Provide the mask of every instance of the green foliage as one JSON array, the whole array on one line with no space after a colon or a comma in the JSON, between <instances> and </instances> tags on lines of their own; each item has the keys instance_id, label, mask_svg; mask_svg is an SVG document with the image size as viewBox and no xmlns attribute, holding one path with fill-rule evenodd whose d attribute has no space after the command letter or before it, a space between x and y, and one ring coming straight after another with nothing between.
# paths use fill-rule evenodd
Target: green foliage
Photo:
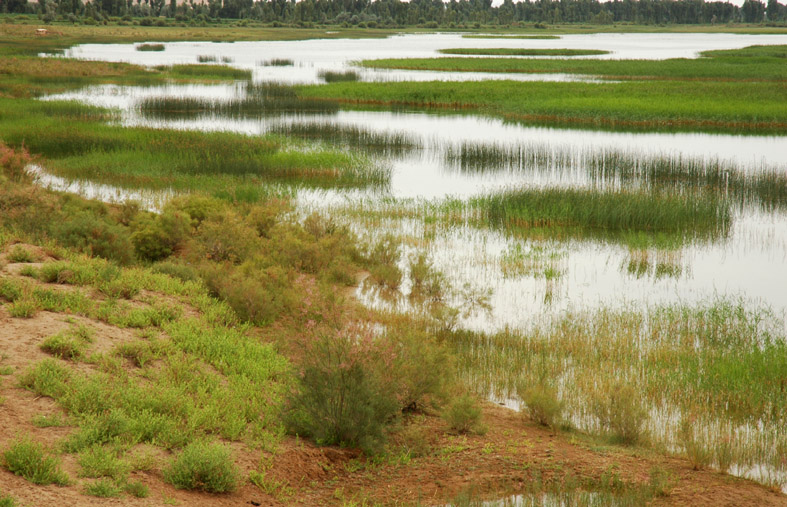
<instances>
[{"instance_id":1,"label":"green foliage","mask_svg":"<svg viewBox=\"0 0 787 507\"><path fill-rule=\"evenodd\" d=\"M357 333L348 332L315 336L304 345L297 388L289 397L289 411L286 415L286 422L291 432L313 437L320 444L341 444L358 446L370 453L381 447L384 435L385 426L401 409L392 383L395 373L392 369L393 358L391 352L378 345L369 331L359 329Z\"/></svg>"},{"instance_id":2,"label":"green foliage","mask_svg":"<svg viewBox=\"0 0 787 507\"><path fill-rule=\"evenodd\" d=\"M48 454L42 444L34 442L28 437L23 437L12 442L10 446L3 454L4 466L14 474L19 475L31 482L42 485L53 484L63 486L69 484L69 478L60 468L59 460L55 457Z\"/></svg>"},{"instance_id":3,"label":"green foliage","mask_svg":"<svg viewBox=\"0 0 787 507\"><path fill-rule=\"evenodd\" d=\"M229 448L222 444L198 441L190 444L175 458L171 465L164 473L165 479L179 489L187 489L200 490L212 493L222 493L235 491L240 478L238 470L234 463Z\"/></svg>"},{"instance_id":4,"label":"green foliage","mask_svg":"<svg viewBox=\"0 0 787 507\"><path fill-rule=\"evenodd\" d=\"M329 71L323 70L318 73L318 77L322 78L326 83L339 82L345 82L358 81L360 77L358 72L352 70L344 71Z\"/></svg>"},{"instance_id":5,"label":"green foliage","mask_svg":"<svg viewBox=\"0 0 787 507\"><path fill-rule=\"evenodd\" d=\"M116 482L108 478L103 478L96 481L91 482L86 485L84 489L85 494L92 496L103 498L110 498L119 497L124 490L116 484Z\"/></svg>"},{"instance_id":6,"label":"green foliage","mask_svg":"<svg viewBox=\"0 0 787 507\"><path fill-rule=\"evenodd\" d=\"M476 398L467 393L463 393L448 403L448 405L443 413L443 417L451 429L460 433L470 433L483 434L488 430L482 421L482 411Z\"/></svg>"},{"instance_id":7,"label":"green foliage","mask_svg":"<svg viewBox=\"0 0 787 507\"><path fill-rule=\"evenodd\" d=\"M189 231L190 219L186 214L168 211L154 216L140 214L132 224L131 240L134 246L137 257L143 260L155 262L170 256L184 241Z\"/></svg>"},{"instance_id":8,"label":"green foliage","mask_svg":"<svg viewBox=\"0 0 787 507\"><path fill-rule=\"evenodd\" d=\"M77 461L81 468L80 476L84 477L95 478L107 477L117 481L124 480L130 469L130 465L125 461L119 458L119 451L122 449L116 449L111 446L95 445L80 451Z\"/></svg>"},{"instance_id":9,"label":"green foliage","mask_svg":"<svg viewBox=\"0 0 787 507\"><path fill-rule=\"evenodd\" d=\"M7 254L7 258L9 262L18 263L31 263L36 261L36 256L27 248L23 246L19 245L15 245Z\"/></svg>"},{"instance_id":10,"label":"green foliage","mask_svg":"<svg viewBox=\"0 0 787 507\"><path fill-rule=\"evenodd\" d=\"M564 405L558 395L557 389L543 382L540 382L534 385L528 385L524 383L520 383L518 390L519 397L525 405L525 413L533 420L541 425L548 426L554 430L560 427L563 421L563 413Z\"/></svg>"},{"instance_id":11,"label":"green foliage","mask_svg":"<svg viewBox=\"0 0 787 507\"><path fill-rule=\"evenodd\" d=\"M69 369L53 359L45 359L22 374L19 379L20 386L28 389L39 395L58 398L66 394L67 384L71 378L71 373Z\"/></svg>"},{"instance_id":12,"label":"green foliage","mask_svg":"<svg viewBox=\"0 0 787 507\"><path fill-rule=\"evenodd\" d=\"M13 497L6 495L4 495L1 490L0 493L0 507L16 507L17 504Z\"/></svg>"},{"instance_id":13,"label":"green foliage","mask_svg":"<svg viewBox=\"0 0 787 507\"><path fill-rule=\"evenodd\" d=\"M133 259L132 251L134 251L128 231L123 227L105 218L84 211L76 214L62 221L53 222L51 226L52 235L65 246L73 247L91 255L115 261L121 264L129 264Z\"/></svg>"},{"instance_id":14,"label":"green foliage","mask_svg":"<svg viewBox=\"0 0 787 507\"><path fill-rule=\"evenodd\" d=\"M603 386L595 395L592 401L592 410L604 430L610 432L615 440L626 445L632 445L642 443L647 437L644 427L648 417L647 411L643 405L640 392L630 383L622 382L613 382Z\"/></svg>"},{"instance_id":15,"label":"green foliage","mask_svg":"<svg viewBox=\"0 0 787 507\"><path fill-rule=\"evenodd\" d=\"M20 318L33 318L39 309L40 309L38 304L34 299L22 298L17 300L16 300L7 307L9 313L11 317Z\"/></svg>"},{"instance_id":16,"label":"green foliage","mask_svg":"<svg viewBox=\"0 0 787 507\"><path fill-rule=\"evenodd\" d=\"M149 495L149 488L144 484L138 481L131 481L126 483L124 487L124 491L134 497L139 498L147 498Z\"/></svg>"}]
</instances>

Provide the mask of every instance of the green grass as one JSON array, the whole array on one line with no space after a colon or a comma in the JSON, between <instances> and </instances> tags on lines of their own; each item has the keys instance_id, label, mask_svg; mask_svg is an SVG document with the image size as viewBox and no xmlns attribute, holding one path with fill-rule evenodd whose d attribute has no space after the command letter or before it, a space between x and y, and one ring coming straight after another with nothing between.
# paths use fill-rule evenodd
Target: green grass
<instances>
[{"instance_id":1,"label":"green grass","mask_svg":"<svg viewBox=\"0 0 787 507\"><path fill-rule=\"evenodd\" d=\"M240 479L240 475L232 460L231 451L225 446L219 443L195 442L188 446L176 457L171 466L165 473L165 479L180 489L200 490L212 493L223 493L235 491Z\"/></svg>"},{"instance_id":2,"label":"green grass","mask_svg":"<svg viewBox=\"0 0 787 507\"><path fill-rule=\"evenodd\" d=\"M264 66L293 66L294 64L293 60L289 59L281 58L274 58L272 59L259 61L257 65Z\"/></svg>"},{"instance_id":3,"label":"green grass","mask_svg":"<svg viewBox=\"0 0 787 507\"><path fill-rule=\"evenodd\" d=\"M602 50L582 49L550 49L528 48L450 48L437 50L442 54L465 55L479 55L502 56L585 56L609 54L609 51Z\"/></svg>"},{"instance_id":4,"label":"green grass","mask_svg":"<svg viewBox=\"0 0 787 507\"><path fill-rule=\"evenodd\" d=\"M69 478L60 468L59 460L44 449L42 444L34 442L28 436L13 441L8 449L4 451L3 456L4 466L11 472L24 478L32 483L41 485L54 484L61 486L69 484Z\"/></svg>"},{"instance_id":5,"label":"green grass","mask_svg":"<svg viewBox=\"0 0 787 507\"><path fill-rule=\"evenodd\" d=\"M493 227L516 233L536 229L560 230L569 233L574 229L580 234L607 235L612 236L635 232L660 233L689 237L727 235L731 221L730 208L721 200L715 197L658 195L641 192L600 192L591 190L559 189L527 190L529 189L507 191L470 200L469 207L478 211L482 221Z\"/></svg>"},{"instance_id":6,"label":"green grass","mask_svg":"<svg viewBox=\"0 0 787 507\"><path fill-rule=\"evenodd\" d=\"M264 183L283 183L316 187L357 187L386 185L389 176L387 170L360 156L338 150L301 148L278 137L257 137L219 132L212 133L109 126L93 119L106 113L86 106L82 110L87 119L76 121L70 104L63 116L57 115L57 106L41 107L34 102L0 99L0 105L9 105L0 115L0 126L3 130L3 140L11 146L25 146L33 153L45 157L47 170L69 179L87 180L134 188L224 191L231 193L233 188Z\"/></svg>"},{"instance_id":7,"label":"green grass","mask_svg":"<svg viewBox=\"0 0 787 507\"><path fill-rule=\"evenodd\" d=\"M533 39L537 40L541 39L546 40L554 40L562 38L556 35L508 35L504 34L496 35L482 35L464 34L461 38L474 39L494 39L503 40L520 39L529 40Z\"/></svg>"},{"instance_id":8,"label":"green grass","mask_svg":"<svg viewBox=\"0 0 787 507\"><path fill-rule=\"evenodd\" d=\"M684 129L718 131L783 133L787 130L787 88L765 82L712 81L708 82L666 81L629 81L617 83L586 83L564 82L552 83L501 81L473 82L435 82L424 83L401 82L391 83L336 83L328 85L299 87L300 93L305 97L337 99L356 107L402 106L449 110L473 111L533 123L582 127L664 130Z\"/></svg>"},{"instance_id":9,"label":"green grass","mask_svg":"<svg viewBox=\"0 0 787 507\"><path fill-rule=\"evenodd\" d=\"M784 81L787 77L784 61L787 46L752 46L738 50L721 50L704 52L701 58L695 59L682 58L662 60L536 59L454 58L365 60L362 65L372 68L398 68L414 70L433 70L477 72L565 73L599 76L611 79L680 79L700 81L711 80L768 81ZM451 54L464 54L509 55L519 51L532 51L528 49L451 49L442 51ZM572 51L556 49L552 50L537 50L548 56L550 51Z\"/></svg>"}]
</instances>

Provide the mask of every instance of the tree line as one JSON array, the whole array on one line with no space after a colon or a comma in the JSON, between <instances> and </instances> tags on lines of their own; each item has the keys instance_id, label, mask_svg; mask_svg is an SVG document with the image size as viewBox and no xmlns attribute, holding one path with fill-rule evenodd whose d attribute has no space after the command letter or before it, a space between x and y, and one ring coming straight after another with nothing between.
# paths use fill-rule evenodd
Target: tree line
<instances>
[{"instance_id":1,"label":"tree line","mask_svg":"<svg viewBox=\"0 0 787 507\"><path fill-rule=\"evenodd\" d=\"M181 22L204 23L221 19L245 19L302 26L321 24L367 27L390 27L417 26L437 28L488 25L513 25L527 23L543 24L572 23L610 24L617 23L658 24L693 24L786 22L787 7L776 0L768 0L767 5L759 0L747 0L740 6L724 1L684 0L616 0L605 2L597 0L504 0L502 4L493 6L491 0L268 0L192 0L179 4L174 0L94 0L86 2L79 0L41 0L37 3L26 0L0 0L0 12L38 13L48 21L64 17L73 21L86 17L98 21L111 17L141 17L151 23L151 18L171 17Z\"/></svg>"}]
</instances>

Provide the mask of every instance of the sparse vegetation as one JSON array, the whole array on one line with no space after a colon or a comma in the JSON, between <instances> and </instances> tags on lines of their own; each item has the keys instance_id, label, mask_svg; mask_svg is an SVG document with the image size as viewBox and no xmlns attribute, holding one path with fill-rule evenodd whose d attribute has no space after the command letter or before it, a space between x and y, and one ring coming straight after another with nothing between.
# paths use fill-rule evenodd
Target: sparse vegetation
<instances>
[{"instance_id":1,"label":"sparse vegetation","mask_svg":"<svg viewBox=\"0 0 787 507\"><path fill-rule=\"evenodd\" d=\"M178 488L200 490L212 493L224 493L234 491L238 484L239 478L239 473L233 462L230 450L222 444L206 442L194 442L184 448L182 452L176 457L171 466L165 473L165 478Z\"/></svg>"},{"instance_id":2,"label":"sparse vegetation","mask_svg":"<svg viewBox=\"0 0 787 507\"><path fill-rule=\"evenodd\" d=\"M23 477L32 483L41 485L54 484L61 486L69 484L69 478L60 468L59 460L44 449L43 445L32 440L28 437L22 437L12 442L10 446L3 453L3 464L10 472Z\"/></svg>"}]
</instances>

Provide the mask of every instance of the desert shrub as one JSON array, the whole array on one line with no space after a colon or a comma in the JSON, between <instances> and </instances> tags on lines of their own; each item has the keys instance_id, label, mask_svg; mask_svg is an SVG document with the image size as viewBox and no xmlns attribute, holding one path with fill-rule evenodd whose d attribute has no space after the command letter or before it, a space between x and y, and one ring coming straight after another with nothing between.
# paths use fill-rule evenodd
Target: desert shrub
<instances>
[{"instance_id":1,"label":"desert shrub","mask_svg":"<svg viewBox=\"0 0 787 507\"><path fill-rule=\"evenodd\" d=\"M532 420L542 425L551 427L553 430L558 428L562 422L563 402L559 399L557 389L543 382L540 382L535 385L520 384L518 387L518 394L525 406L523 412Z\"/></svg>"},{"instance_id":2,"label":"desert shrub","mask_svg":"<svg viewBox=\"0 0 787 507\"><path fill-rule=\"evenodd\" d=\"M175 459L164 474L165 479L179 489L200 490L213 493L221 493L234 491L237 487L240 476L239 472L233 461L230 449L222 444L197 441L187 445Z\"/></svg>"},{"instance_id":3,"label":"desert shrub","mask_svg":"<svg viewBox=\"0 0 787 507\"><path fill-rule=\"evenodd\" d=\"M62 221L52 221L51 235L64 245L78 249L90 255L96 256L115 261L121 264L127 264L133 261L133 245L127 229L122 226L84 210Z\"/></svg>"},{"instance_id":4,"label":"desert shrub","mask_svg":"<svg viewBox=\"0 0 787 507\"><path fill-rule=\"evenodd\" d=\"M42 444L34 442L28 437L24 437L13 442L9 448L3 453L4 464L7 469L13 473L23 477L29 481L41 485L54 484L62 486L69 483L68 477L60 468L59 460L55 457L48 454Z\"/></svg>"},{"instance_id":5,"label":"desert shrub","mask_svg":"<svg viewBox=\"0 0 787 507\"><path fill-rule=\"evenodd\" d=\"M118 457L118 452L110 446L96 445L83 450L79 454L77 460L81 468L80 477L97 478L107 477L117 480L121 480L126 477L130 469L129 464Z\"/></svg>"},{"instance_id":6,"label":"desert shrub","mask_svg":"<svg viewBox=\"0 0 787 507\"><path fill-rule=\"evenodd\" d=\"M640 395L632 385L619 381L610 384L601 390L594 393L591 404L593 412L598 419L602 428L611 434L614 440L626 445L641 443L646 438L644 426L648 415L642 403Z\"/></svg>"},{"instance_id":7,"label":"desert shrub","mask_svg":"<svg viewBox=\"0 0 787 507\"><path fill-rule=\"evenodd\" d=\"M201 275L210 292L228 303L242 320L262 325L272 322L279 316L292 310L300 300L292 287L293 274L278 266L259 269L250 264L234 270L225 266L218 266L214 264L204 264L201 269Z\"/></svg>"},{"instance_id":8,"label":"desert shrub","mask_svg":"<svg viewBox=\"0 0 787 507\"><path fill-rule=\"evenodd\" d=\"M27 172L26 167L32 163L33 159L24 147L15 149L9 147L0 140L0 167L3 175L12 181L19 182L28 183L32 181L32 176Z\"/></svg>"},{"instance_id":9,"label":"desert shrub","mask_svg":"<svg viewBox=\"0 0 787 507\"><path fill-rule=\"evenodd\" d=\"M449 403L443 413L443 417L451 429L460 433L469 433L484 434L487 430L482 421L482 411L476 399L468 393L463 393Z\"/></svg>"},{"instance_id":10,"label":"desert shrub","mask_svg":"<svg viewBox=\"0 0 787 507\"><path fill-rule=\"evenodd\" d=\"M451 358L444 346L425 333L416 331L408 327L394 329L385 335L384 339L395 352L394 369L396 373L396 396L403 410L438 409L445 401L449 387L451 387L453 366Z\"/></svg>"},{"instance_id":11,"label":"desert shrub","mask_svg":"<svg viewBox=\"0 0 787 507\"><path fill-rule=\"evenodd\" d=\"M110 498L119 497L123 491L121 487L116 484L116 482L108 478L103 478L99 480L89 483L83 488L86 495L102 498Z\"/></svg>"},{"instance_id":12,"label":"desert shrub","mask_svg":"<svg viewBox=\"0 0 787 507\"><path fill-rule=\"evenodd\" d=\"M7 259L11 262L16 263L31 263L37 260L35 254L28 249L20 245L15 245L10 251L7 255Z\"/></svg>"},{"instance_id":13,"label":"desert shrub","mask_svg":"<svg viewBox=\"0 0 787 507\"><path fill-rule=\"evenodd\" d=\"M139 498L145 498L149 496L149 488L141 482L137 481L130 481L124 486L123 490L132 496Z\"/></svg>"},{"instance_id":14,"label":"desert shrub","mask_svg":"<svg viewBox=\"0 0 787 507\"><path fill-rule=\"evenodd\" d=\"M188 235L191 223L190 218L187 214L180 212L167 211L157 215L140 214L131 224L133 231L131 235L131 240L134 245L135 252L140 259L154 262L170 256L179 248Z\"/></svg>"},{"instance_id":15,"label":"desert shrub","mask_svg":"<svg viewBox=\"0 0 787 507\"><path fill-rule=\"evenodd\" d=\"M66 262L50 262L42 265L38 270L37 277L40 281L47 283L70 284L76 282L76 277L74 272Z\"/></svg>"},{"instance_id":16,"label":"desert shrub","mask_svg":"<svg viewBox=\"0 0 787 507\"><path fill-rule=\"evenodd\" d=\"M203 221L191 241L190 253L197 260L210 260L216 262L226 262L238 264L249 258L251 254L259 250L261 246L256 231L237 214L228 210L220 214L213 215Z\"/></svg>"},{"instance_id":17,"label":"desert shrub","mask_svg":"<svg viewBox=\"0 0 787 507\"><path fill-rule=\"evenodd\" d=\"M22 288L19 283L12 280L6 279L0 279L0 298L10 302L13 302L21 298L23 293Z\"/></svg>"},{"instance_id":18,"label":"desert shrub","mask_svg":"<svg viewBox=\"0 0 787 507\"><path fill-rule=\"evenodd\" d=\"M33 318L39 309L39 305L35 300L28 298L21 298L16 300L7 307L8 311L11 317L20 318Z\"/></svg>"},{"instance_id":19,"label":"desert shrub","mask_svg":"<svg viewBox=\"0 0 787 507\"><path fill-rule=\"evenodd\" d=\"M680 443L685 449L686 455L695 470L700 470L710 465L712 458L712 451L707 447L698 434L697 427L697 420L695 416L687 415L682 418L678 432L678 439Z\"/></svg>"},{"instance_id":20,"label":"desert shrub","mask_svg":"<svg viewBox=\"0 0 787 507\"><path fill-rule=\"evenodd\" d=\"M37 394L54 398L58 398L64 395L67 389L67 384L71 378L70 370L56 361L51 359L45 359L23 373L19 379L19 383L21 387L28 389Z\"/></svg>"},{"instance_id":21,"label":"desert shrub","mask_svg":"<svg viewBox=\"0 0 787 507\"><path fill-rule=\"evenodd\" d=\"M73 360L78 360L82 358L90 340L82 337L72 332L66 331L48 337L40 346L41 350L62 359Z\"/></svg>"},{"instance_id":22,"label":"desert shrub","mask_svg":"<svg viewBox=\"0 0 787 507\"><path fill-rule=\"evenodd\" d=\"M181 263L170 261L165 261L155 264L152 268L153 272L164 274L185 282L190 281L195 281L199 279L199 275L193 267Z\"/></svg>"},{"instance_id":23,"label":"desert shrub","mask_svg":"<svg viewBox=\"0 0 787 507\"><path fill-rule=\"evenodd\" d=\"M289 409L286 415L286 424L291 432L313 437L320 444L341 444L358 446L368 452L375 452L383 442L385 425L401 410L391 380L392 353L381 346L367 329L339 333L318 335L303 345L297 388L291 393L288 401Z\"/></svg>"},{"instance_id":24,"label":"desert shrub","mask_svg":"<svg viewBox=\"0 0 787 507\"><path fill-rule=\"evenodd\" d=\"M431 433L429 429L415 424L407 424L399 433L399 437L403 451L406 452L409 457L414 458L426 456L432 454L432 445L430 441L430 437Z\"/></svg>"},{"instance_id":25,"label":"desert shrub","mask_svg":"<svg viewBox=\"0 0 787 507\"><path fill-rule=\"evenodd\" d=\"M263 238L271 238L270 234L271 230L279 221L281 214L290 209L285 201L277 200L272 200L262 204L251 207L247 216L248 223L254 228L259 236Z\"/></svg>"}]
</instances>

